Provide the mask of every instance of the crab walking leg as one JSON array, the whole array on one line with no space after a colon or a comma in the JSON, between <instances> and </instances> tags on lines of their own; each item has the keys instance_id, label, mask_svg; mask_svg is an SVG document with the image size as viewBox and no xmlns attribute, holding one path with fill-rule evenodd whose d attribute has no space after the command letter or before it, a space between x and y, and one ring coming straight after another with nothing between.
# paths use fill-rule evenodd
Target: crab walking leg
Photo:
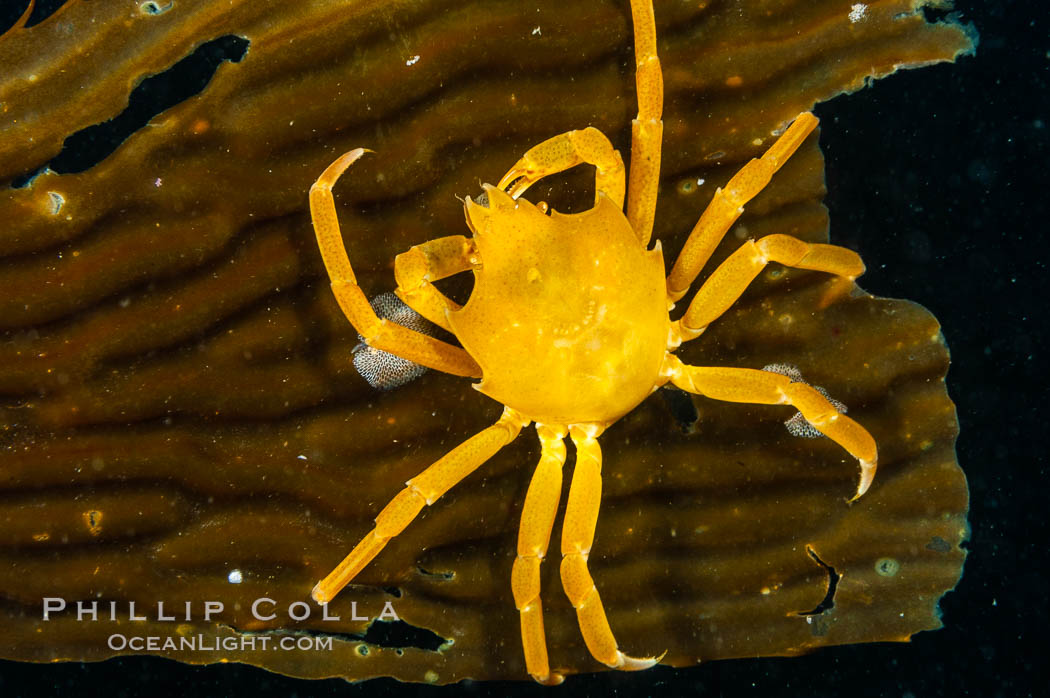
<instances>
[{"instance_id":1,"label":"crab walking leg","mask_svg":"<svg viewBox=\"0 0 1050 698\"><path fill-rule=\"evenodd\" d=\"M602 430L594 424L570 425L570 434L576 447L577 454L563 526L561 547L562 559L560 571L564 590L576 611L580 628L586 644L593 657L609 667L626 670L643 670L655 665L660 658L635 659L620 651L607 619L601 600L587 566L587 560L593 541L600 505L602 484L601 479L601 452L596 438Z\"/></svg>"},{"instance_id":2,"label":"crab walking leg","mask_svg":"<svg viewBox=\"0 0 1050 698\"><path fill-rule=\"evenodd\" d=\"M621 156L612 146L607 137L596 128L590 127L585 129L571 131L555 136L529 149L498 183L497 188L506 192L516 199L541 178L564 171L581 164L595 165L595 204L601 192L609 196L619 207L623 207L625 184L625 170Z\"/></svg>"},{"instance_id":3,"label":"crab walking leg","mask_svg":"<svg viewBox=\"0 0 1050 698\"><path fill-rule=\"evenodd\" d=\"M461 306L440 292L431 282L446 278L460 272L470 270L476 266L476 251L473 241L465 236L457 235L435 239L415 246L395 258L395 277L399 287L394 291L403 302L425 318L454 334L445 313L450 310L458 310Z\"/></svg>"},{"instance_id":4,"label":"crab walking leg","mask_svg":"<svg viewBox=\"0 0 1050 698\"><path fill-rule=\"evenodd\" d=\"M335 569L314 587L310 595L318 603L326 603L336 596L385 546L389 539L401 533L420 512L424 505L431 505L453 486L493 456L502 447L513 440L528 422L521 414L506 407L503 414L497 422L464 442L406 483L406 487L390 501L375 519L375 528L365 536Z\"/></svg>"},{"instance_id":5,"label":"crab walking leg","mask_svg":"<svg viewBox=\"0 0 1050 698\"><path fill-rule=\"evenodd\" d=\"M632 124L632 138L627 208L627 218L643 245L648 245L652 233L658 190L661 157L663 85L662 72L657 54L655 21L651 0L631 0L631 7L635 48L638 113Z\"/></svg>"},{"instance_id":6,"label":"crab walking leg","mask_svg":"<svg viewBox=\"0 0 1050 698\"><path fill-rule=\"evenodd\" d=\"M335 205L331 191L334 184L348 167L368 151L358 148L342 155L325 170L311 188L309 197L312 220L322 257L331 281L332 290L344 314L368 345L434 369L461 376L481 377L481 369L465 350L378 317L358 283L349 260L339 227Z\"/></svg>"},{"instance_id":7,"label":"crab walking leg","mask_svg":"<svg viewBox=\"0 0 1050 698\"><path fill-rule=\"evenodd\" d=\"M857 491L850 501L854 501L865 493L871 485L876 471L877 451L875 442L869 432L853 420L839 412L830 401L817 390L803 382L793 382L787 376L769 371L726 367L699 367L684 365L674 354L667 354L664 371L674 385L685 391L723 401L762 404L789 404L796 408L812 426L841 446L860 462L861 473Z\"/></svg>"},{"instance_id":8,"label":"crab walking leg","mask_svg":"<svg viewBox=\"0 0 1050 698\"><path fill-rule=\"evenodd\" d=\"M676 301L684 295L710 257L716 246L743 211L743 206L761 191L770 181L773 175L796 150L817 125L818 119L807 111L797 117L791 125L766 152L761 158L753 159L731 178L724 188L717 189L712 199L691 232L668 277L668 294L671 301Z\"/></svg>"},{"instance_id":9,"label":"crab walking leg","mask_svg":"<svg viewBox=\"0 0 1050 698\"><path fill-rule=\"evenodd\" d=\"M775 234L760 239L747 241L723 262L701 286L684 314L675 324L681 339L687 341L701 334L709 324L726 312L769 262L775 262L792 267L826 272L840 276L851 281L864 272L865 267L859 255L849 249L833 245L808 243L787 235Z\"/></svg>"},{"instance_id":10,"label":"crab walking leg","mask_svg":"<svg viewBox=\"0 0 1050 698\"><path fill-rule=\"evenodd\" d=\"M561 491L562 469L565 459L564 428L538 424L536 428L541 442L541 456L530 483L523 507L517 546L517 556L513 564L511 585L516 607L519 611L523 649L528 672L539 683L553 685L561 683L565 677L550 671L546 643L540 594L541 588L540 573L541 563L547 551Z\"/></svg>"}]
</instances>

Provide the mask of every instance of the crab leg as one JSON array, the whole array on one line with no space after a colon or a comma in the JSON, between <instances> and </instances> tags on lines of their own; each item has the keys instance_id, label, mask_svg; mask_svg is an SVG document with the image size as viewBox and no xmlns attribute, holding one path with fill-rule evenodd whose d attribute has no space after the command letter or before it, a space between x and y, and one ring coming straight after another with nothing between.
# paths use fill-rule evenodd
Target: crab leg
<instances>
[{"instance_id":1,"label":"crab leg","mask_svg":"<svg viewBox=\"0 0 1050 698\"><path fill-rule=\"evenodd\" d=\"M643 245L648 245L652 233L658 191L661 154L663 86L662 72L657 54L655 21L651 0L631 0L633 31L635 41L637 116L632 123L632 139L627 207L627 218Z\"/></svg>"},{"instance_id":2,"label":"crab leg","mask_svg":"<svg viewBox=\"0 0 1050 698\"><path fill-rule=\"evenodd\" d=\"M723 314L737 300L747 287L771 261L792 267L826 272L838 275L851 281L864 272L865 267L859 255L846 248L832 245L807 243L791 236L775 234L760 239L747 241L723 262L701 286L683 316L674 323L682 340L686 341L700 335L708 325Z\"/></svg>"},{"instance_id":3,"label":"crab leg","mask_svg":"<svg viewBox=\"0 0 1050 698\"><path fill-rule=\"evenodd\" d=\"M516 199L541 178L564 171L581 164L590 164L596 167L595 198L596 205L600 191L604 192L622 209L624 199L625 173L622 157L613 147L605 135L592 126L585 129L571 131L555 136L529 149L498 183L497 187Z\"/></svg>"},{"instance_id":4,"label":"crab leg","mask_svg":"<svg viewBox=\"0 0 1050 698\"><path fill-rule=\"evenodd\" d=\"M475 377L481 377L481 369L465 350L378 317L358 283L350 263L340 230L334 201L331 191L334 184L346 169L365 153L364 149L358 148L342 155L325 170L311 188L309 197L312 220L321 253L330 279L333 292L344 314L368 345L428 367L456 375Z\"/></svg>"},{"instance_id":5,"label":"crab leg","mask_svg":"<svg viewBox=\"0 0 1050 698\"><path fill-rule=\"evenodd\" d=\"M594 425L571 425L570 431L577 453L562 533L561 551L563 557L560 570L563 587L577 614L579 625L587 647L594 658L610 667L625 670L641 670L655 665L660 659L654 657L639 659L625 655L619 648L611 629L598 593L587 566L587 560L593 542L601 498L601 451L596 439L601 430Z\"/></svg>"},{"instance_id":6,"label":"crab leg","mask_svg":"<svg viewBox=\"0 0 1050 698\"><path fill-rule=\"evenodd\" d=\"M461 306L440 292L431 282L446 278L460 272L472 269L475 265L476 251L472 240L464 236L456 235L436 239L414 246L395 258L395 277L399 287L394 291L403 302L425 318L453 333L446 314L447 310L458 310Z\"/></svg>"},{"instance_id":7,"label":"crab leg","mask_svg":"<svg viewBox=\"0 0 1050 698\"><path fill-rule=\"evenodd\" d=\"M376 527L365 536L335 569L314 587L310 595L318 603L326 603L341 591L385 546L390 539L401 533L420 512L424 505L431 505L453 486L493 456L502 447L513 440L528 422L521 414L506 407L503 414L497 422L464 442L406 483L406 487L390 501L375 519Z\"/></svg>"},{"instance_id":8,"label":"crab leg","mask_svg":"<svg viewBox=\"0 0 1050 698\"><path fill-rule=\"evenodd\" d=\"M536 428L541 442L541 457L531 480L523 507L517 547L517 556L513 564L511 585L516 607L519 611L524 655L528 672L539 683L553 685L561 683L565 677L550 671L546 643L540 594L541 588L540 573L541 563L547 551L561 491L562 469L565 459L564 428L537 424Z\"/></svg>"},{"instance_id":9,"label":"crab leg","mask_svg":"<svg viewBox=\"0 0 1050 698\"><path fill-rule=\"evenodd\" d=\"M685 391L723 401L762 404L789 404L795 407L812 426L841 446L860 462L861 474L857 490L851 501L856 500L868 490L874 478L877 460L877 449L874 439L862 426L839 412L829 400L814 388L803 382L794 382L787 376L769 371L726 367L700 367L684 365L674 354L667 354L664 371L674 385Z\"/></svg>"},{"instance_id":10,"label":"crab leg","mask_svg":"<svg viewBox=\"0 0 1050 698\"><path fill-rule=\"evenodd\" d=\"M818 124L817 118L807 111L798 116L792 124L760 158L753 159L732 177L724 188L717 189L712 199L691 232L668 277L668 294L671 301L676 301L684 295L710 257L716 246L743 211L743 206L761 191L770 181L772 176L797 149Z\"/></svg>"}]
</instances>

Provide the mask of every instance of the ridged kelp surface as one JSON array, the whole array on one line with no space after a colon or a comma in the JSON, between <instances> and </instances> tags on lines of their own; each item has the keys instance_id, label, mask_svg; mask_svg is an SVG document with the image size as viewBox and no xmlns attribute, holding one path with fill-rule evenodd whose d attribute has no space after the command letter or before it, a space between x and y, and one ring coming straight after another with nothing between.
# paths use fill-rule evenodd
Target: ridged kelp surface
<instances>
[{"instance_id":1,"label":"ridged kelp surface","mask_svg":"<svg viewBox=\"0 0 1050 698\"><path fill-rule=\"evenodd\" d=\"M525 676L509 579L520 506L539 449L530 430L421 516L330 607L342 620L292 620L287 613L371 526L371 519L410 476L497 417L501 409L460 379L433 373L389 393L374 392L353 370L349 352L358 339L332 299L307 215L306 190L334 156L356 145L375 149L336 189L344 231L359 278L370 296L393 289L393 255L422 240L465 231L460 198L499 178L526 148L556 133L593 124L626 153L635 108L628 6L610 2L474 2L218 3L181 1L158 14L159 3L69 3L42 24L12 30L0 40L0 181L11 185L0 199L0 584L4 656L37 661L112 657L110 635L235 638L237 650L155 652L190 662L245 661L296 676L389 676L422 681ZM965 553L967 486L954 457L955 415L943 383L949 359L934 318L913 304L839 292L825 276L770 268L729 314L679 353L688 363L753 367L789 362L842 402L880 443L880 469L871 492L851 506L856 463L829 441L793 438L781 424L791 410L694 400L695 416L654 396L603 435L605 495L591 567L624 651L680 665L714 658L797 653L824 645L905 638L938 624L936 601L958 578ZM802 109L901 67L951 59L970 45L959 26L928 23L910 1L874 2L856 22L842 1L656 3L667 92L661 197L654 234L671 260L714 190ZM248 41L241 53L220 56L203 91L156 115L101 160L77 174L49 171L68 136L121 115L135 86L224 36ZM812 137L730 231L713 264L746 238L775 232L826 240L822 159ZM545 565L544 594L552 666L568 672L600 670L584 648L553 564ZM240 638L303 633L333 636L332 651L278 652L242 647ZM529 192L563 210L580 210L592 197L586 172ZM433 634L373 622L388 601L406 624ZM98 602L100 621L77 620L75 602ZM69 608L43 621L43 597L63 598ZM251 602L273 599L275 618L257 620ZM204 602L223 602L224 611L205 621ZM828 608L829 566L839 576ZM148 620L129 622L129 601ZM157 620L159 600L176 619Z\"/></svg>"}]
</instances>

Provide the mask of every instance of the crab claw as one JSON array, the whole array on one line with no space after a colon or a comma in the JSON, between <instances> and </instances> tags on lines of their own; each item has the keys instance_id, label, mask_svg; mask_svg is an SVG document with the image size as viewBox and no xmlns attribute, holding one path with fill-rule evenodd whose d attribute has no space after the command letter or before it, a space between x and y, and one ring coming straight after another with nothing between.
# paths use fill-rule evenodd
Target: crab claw
<instances>
[{"instance_id":1,"label":"crab claw","mask_svg":"<svg viewBox=\"0 0 1050 698\"><path fill-rule=\"evenodd\" d=\"M661 655L656 657L638 658L629 656L618 650L617 651L617 661L609 667L625 671L639 671L648 669L659 663L667 653L666 649Z\"/></svg>"},{"instance_id":2,"label":"crab claw","mask_svg":"<svg viewBox=\"0 0 1050 698\"><path fill-rule=\"evenodd\" d=\"M531 163L527 155L515 164L503 177L499 182L497 186L499 190L507 192L512 197L516 199L534 183L539 179L535 171L530 167Z\"/></svg>"}]
</instances>

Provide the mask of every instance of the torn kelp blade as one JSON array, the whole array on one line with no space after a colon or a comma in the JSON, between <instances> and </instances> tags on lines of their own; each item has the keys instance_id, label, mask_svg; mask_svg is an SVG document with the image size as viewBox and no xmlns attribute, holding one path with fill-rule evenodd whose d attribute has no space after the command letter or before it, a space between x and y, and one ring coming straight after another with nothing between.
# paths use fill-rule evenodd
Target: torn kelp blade
<instances>
[{"instance_id":1,"label":"torn kelp blade","mask_svg":"<svg viewBox=\"0 0 1050 698\"><path fill-rule=\"evenodd\" d=\"M88 171L64 175L46 172L0 199L0 330L0 440L0 585L5 656L24 660L98 659L139 650L108 645L117 629L104 613L147 615L136 634L232 640L233 650L143 650L193 663L245 661L296 676L394 677L418 681L525 677L509 577L523 492L537 456L534 439L522 438L428 510L332 604L328 621L307 596L406 479L497 417L500 410L459 379L433 373L379 395L355 371L348 357L357 336L334 304L308 223L306 191L335 153L366 145L377 152L337 193L337 204L362 287L370 298L391 288L393 256L424 240L465 232L459 197L496 178L528 148L557 132L593 123L625 153L634 101L626 6L598 1L517 5L401 3L294 6L284 2L178 3L169 12L134 15L116 3L71 3L51 19L0 39L0 65L11 68L0 94L11 127L0 142L0 177L6 182L55 158L69 134L119 115L138 81L166 70L215 36L244 36L251 46L239 63L222 62L202 93L165 110ZM936 601L960 576L966 507L965 481L954 459L955 418L942 382L948 359L934 318L910 303L846 296L829 305L825 277L769 269L731 312L681 354L690 363L744 366L790 363L846 404L880 443L880 476L861 501L845 505L856 483L855 464L831 443L788 435L783 410L695 401L696 423L688 436L659 401L651 400L603 435L605 500L590 564L624 651L684 665L701 659L795 653L830 644L899 639L938 625ZM958 26L926 24L908 1L872 5L864 22L852 22L837 1L786 5L778 15L741 5L657 7L667 94L662 191L655 234L672 257L714 190L804 108L904 65L949 59L970 44ZM711 261L712 268L745 238L784 231L810 241L826 241L822 161L812 137L749 208ZM552 663L563 672L595 671L549 562L543 591ZM568 212L592 205L585 171L535 195ZM292 635L333 640L331 651L276 652L240 644L240 638ZM387 647L373 635L388 602L418 640ZM806 550L841 574L831 606L811 616L827 595L828 572ZM98 602L99 621L76 620L76 601ZM67 600L66 610L43 622L43 598ZM206 601L224 606L205 620Z\"/></svg>"}]
</instances>

